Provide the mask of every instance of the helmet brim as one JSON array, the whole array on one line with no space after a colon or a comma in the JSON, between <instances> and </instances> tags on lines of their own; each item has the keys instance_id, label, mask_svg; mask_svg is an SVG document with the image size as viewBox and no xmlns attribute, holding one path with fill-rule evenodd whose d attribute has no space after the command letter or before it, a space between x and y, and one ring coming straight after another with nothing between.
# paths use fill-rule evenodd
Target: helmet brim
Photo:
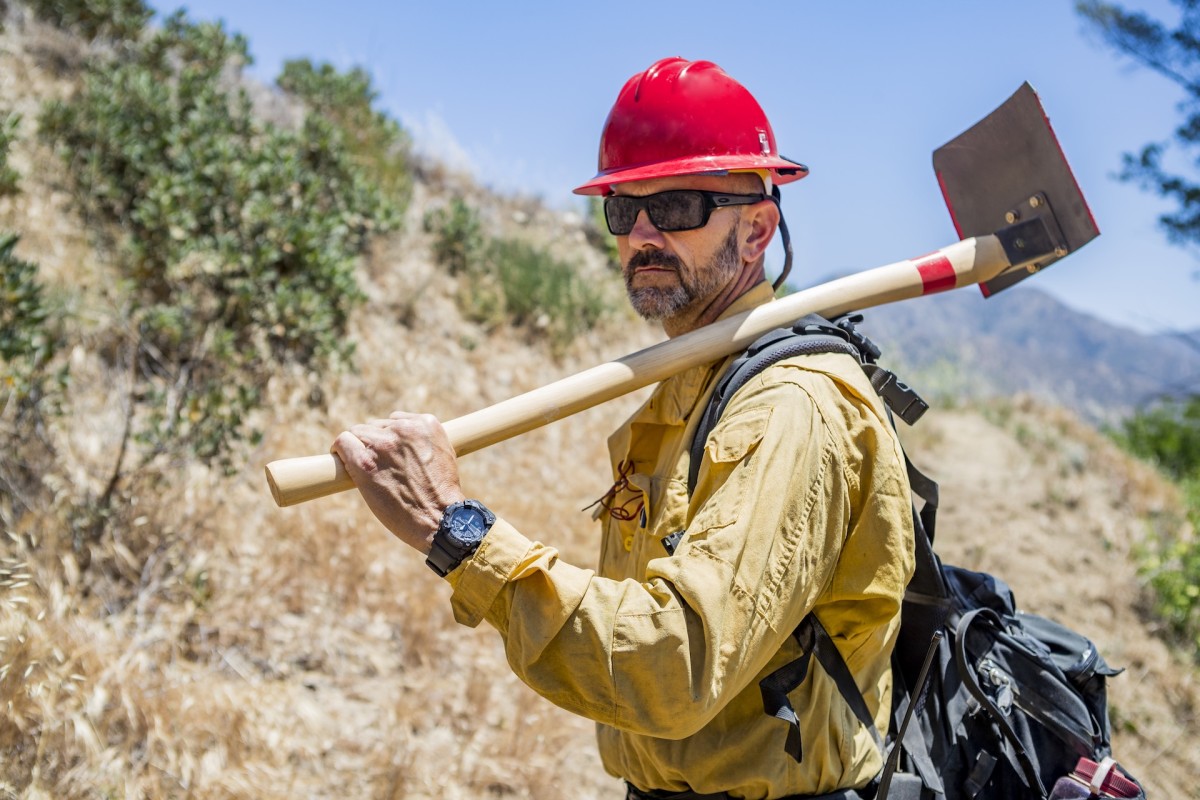
<instances>
[{"instance_id":1,"label":"helmet brim","mask_svg":"<svg viewBox=\"0 0 1200 800\"><path fill-rule=\"evenodd\" d=\"M607 195L612 186L618 184L659 178L695 175L721 175L736 171L761 170L770 171L773 184L780 185L796 181L806 176L809 171L807 166L782 157L733 155L705 156L657 162L600 172L594 178L572 190L576 195Z\"/></svg>"}]
</instances>

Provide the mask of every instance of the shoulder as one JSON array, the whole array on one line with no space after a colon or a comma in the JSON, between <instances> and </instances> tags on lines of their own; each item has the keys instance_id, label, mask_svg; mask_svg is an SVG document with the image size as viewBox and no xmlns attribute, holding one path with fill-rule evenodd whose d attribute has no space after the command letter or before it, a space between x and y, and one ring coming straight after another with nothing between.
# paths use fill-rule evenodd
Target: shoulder
<instances>
[{"instance_id":1,"label":"shoulder","mask_svg":"<svg viewBox=\"0 0 1200 800\"><path fill-rule=\"evenodd\" d=\"M881 423L887 425L886 411L858 362L850 356L839 353L822 353L786 358L768 367L749 381L733 395L722 418L728 417L757 408L769 407L784 410L794 419L795 415L810 416L836 426L838 419L847 416L860 417L865 414L875 417Z\"/></svg>"},{"instance_id":2,"label":"shoulder","mask_svg":"<svg viewBox=\"0 0 1200 800\"><path fill-rule=\"evenodd\" d=\"M865 458L903 470L903 457L896 434L883 403L856 360L848 355L830 353L798 356L780 361L754 377L733 396L708 440L710 456L723 451L745 450L742 440L771 441L786 449L829 449L844 468L852 471L860 469Z\"/></svg>"}]
</instances>

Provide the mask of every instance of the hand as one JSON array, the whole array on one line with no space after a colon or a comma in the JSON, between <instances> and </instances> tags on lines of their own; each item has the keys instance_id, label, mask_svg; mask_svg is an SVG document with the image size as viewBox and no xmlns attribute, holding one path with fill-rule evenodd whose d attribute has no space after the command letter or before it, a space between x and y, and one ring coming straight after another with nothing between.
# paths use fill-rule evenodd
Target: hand
<instances>
[{"instance_id":1,"label":"hand","mask_svg":"<svg viewBox=\"0 0 1200 800\"><path fill-rule=\"evenodd\" d=\"M375 516L400 540L427 555L445 508L464 499L460 486L455 453L440 422L433 416L396 411L387 419L378 419L354 426L337 437L331 449L344 463L347 471Z\"/></svg>"}]
</instances>

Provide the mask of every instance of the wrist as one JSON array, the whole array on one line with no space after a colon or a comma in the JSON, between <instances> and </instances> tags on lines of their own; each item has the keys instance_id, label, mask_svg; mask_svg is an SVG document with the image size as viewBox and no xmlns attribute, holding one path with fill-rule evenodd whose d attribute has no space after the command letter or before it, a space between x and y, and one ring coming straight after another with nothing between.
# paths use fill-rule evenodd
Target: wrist
<instances>
[{"instance_id":1,"label":"wrist","mask_svg":"<svg viewBox=\"0 0 1200 800\"><path fill-rule=\"evenodd\" d=\"M456 568L477 550L496 519L495 515L480 502L470 499L454 503L445 509L437 529L429 541L426 564L439 575L443 577Z\"/></svg>"}]
</instances>

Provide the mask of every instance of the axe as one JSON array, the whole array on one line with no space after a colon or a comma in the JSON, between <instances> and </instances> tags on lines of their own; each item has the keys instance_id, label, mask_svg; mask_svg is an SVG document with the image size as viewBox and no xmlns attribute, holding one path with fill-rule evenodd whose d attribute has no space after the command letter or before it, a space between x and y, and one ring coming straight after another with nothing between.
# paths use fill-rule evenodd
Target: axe
<instances>
[{"instance_id":1,"label":"axe","mask_svg":"<svg viewBox=\"0 0 1200 800\"><path fill-rule=\"evenodd\" d=\"M1026 82L994 112L932 154L934 169L960 241L925 255L831 281L606 363L443 424L457 455L465 455L664 379L683 370L739 352L768 331L788 326L809 313L831 316L978 283L987 298L1067 256L1100 234L1034 90ZM289 506L354 487L340 460L332 453L273 461L266 466L267 481L277 505Z\"/></svg>"}]
</instances>

